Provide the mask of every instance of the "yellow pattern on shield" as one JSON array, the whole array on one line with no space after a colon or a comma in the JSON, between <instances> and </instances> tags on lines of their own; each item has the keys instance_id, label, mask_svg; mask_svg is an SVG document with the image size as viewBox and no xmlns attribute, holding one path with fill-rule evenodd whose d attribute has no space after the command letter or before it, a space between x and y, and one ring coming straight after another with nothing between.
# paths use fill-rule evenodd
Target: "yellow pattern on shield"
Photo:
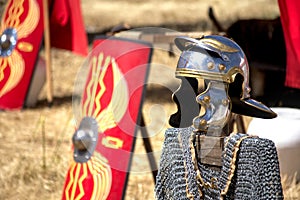
<instances>
[{"instance_id":1,"label":"yellow pattern on shield","mask_svg":"<svg viewBox=\"0 0 300 200\"><path fill-rule=\"evenodd\" d=\"M28 0L29 7L28 9L28 13L26 17L22 23L20 17L23 14L24 10L23 6L24 0L12 0L7 3L8 6L12 2L11 6L6 8L1 22L0 35L5 29L10 28L15 28L17 32L18 36L18 40L26 37L34 31L39 21L40 16L40 12L38 4L35 0ZM11 90L19 83L23 76L25 69L25 65L24 60L21 55L18 51L22 51L29 52L33 50L33 46L30 43L20 42L10 56L6 57L0 57L0 83L4 78L4 71L8 66L10 69L10 73L8 78L4 86L0 90L0 97L2 96Z\"/></svg>"},{"instance_id":2,"label":"yellow pattern on shield","mask_svg":"<svg viewBox=\"0 0 300 200\"><path fill-rule=\"evenodd\" d=\"M74 162L71 164L69 174L70 180L67 185L65 191L65 200L80 200L85 194L83 183L86 178L87 178L88 174L92 174L93 181L94 185L89 187L93 187L90 200L105 200L109 194L112 182L112 174L110 166L108 165L108 161L102 156L98 153L94 153L94 155L88 162L84 163L78 163ZM80 191L76 194L77 189Z\"/></svg>"},{"instance_id":3,"label":"yellow pattern on shield","mask_svg":"<svg viewBox=\"0 0 300 200\"><path fill-rule=\"evenodd\" d=\"M82 117L89 116L95 118L98 123L100 134L111 128L114 128L124 115L127 109L129 99L127 82L118 66L118 65L114 58L106 55L106 58L102 52L98 55L91 58L91 76L87 84L84 92L86 93L86 99L82 99ZM83 182L89 172L92 176L94 185L93 186L91 200L105 200L109 194L112 182L112 171L107 159L98 152L95 152L88 162L84 163L72 163L69 174L70 180L66 186L65 195L66 199L79 199L84 196ZM106 86L104 80L106 74L109 66L111 66L113 77L113 89L111 99L107 107L102 110L101 99L106 90ZM109 140L107 144L102 142L108 148L122 147L123 143L120 139L109 136ZM78 188L79 194L75 195ZM106 136L102 139L106 141ZM80 173L81 169L83 173Z\"/></svg>"},{"instance_id":4,"label":"yellow pattern on shield","mask_svg":"<svg viewBox=\"0 0 300 200\"><path fill-rule=\"evenodd\" d=\"M99 53L98 57L92 57L92 74L91 79L88 84L86 90L87 98L83 105L83 115L88 116L92 116L97 120L99 127L99 132L102 133L111 128L115 127L122 118L126 112L129 99L128 94L128 89L126 81L115 60L115 59L108 56L105 59L103 53ZM113 75L113 91L111 100L108 106L99 113L101 109L100 99L106 90L106 87L103 80L105 76L107 69L110 64L111 64ZM98 87L100 87L98 93L97 91Z\"/></svg>"}]
</instances>

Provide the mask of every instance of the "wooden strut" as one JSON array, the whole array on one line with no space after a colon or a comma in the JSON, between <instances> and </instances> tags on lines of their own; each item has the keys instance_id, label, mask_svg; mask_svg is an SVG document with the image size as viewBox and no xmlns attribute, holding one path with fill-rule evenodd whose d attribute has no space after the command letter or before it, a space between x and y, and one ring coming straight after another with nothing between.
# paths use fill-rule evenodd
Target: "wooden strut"
<instances>
[{"instance_id":1,"label":"wooden strut","mask_svg":"<svg viewBox=\"0 0 300 200\"><path fill-rule=\"evenodd\" d=\"M238 133L246 133L246 129L244 124L243 117L242 115L232 113L231 118L228 123L228 132L223 135L223 136L219 137L215 137L203 135L197 135L195 141L196 150L198 158L201 162L202 163L207 164L213 166L222 167L223 163L222 162L222 153L224 149L224 138L228 136L228 134L234 131L234 124L236 124L236 128Z\"/></svg>"},{"instance_id":2,"label":"wooden strut","mask_svg":"<svg viewBox=\"0 0 300 200\"><path fill-rule=\"evenodd\" d=\"M44 15L43 19L44 25L44 41L45 55L46 73L47 92L47 100L49 105L51 105L53 102L53 85L52 78L51 59L51 53L50 34L49 15L49 13L48 0L43 0L43 11Z\"/></svg>"},{"instance_id":3,"label":"wooden strut","mask_svg":"<svg viewBox=\"0 0 300 200\"><path fill-rule=\"evenodd\" d=\"M241 133L246 133L246 130L245 125L243 120L243 116L238 114L235 114L234 118L235 124L236 122L238 132Z\"/></svg>"},{"instance_id":4,"label":"wooden strut","mask_svg":"<svg viewBox=\"0 0 300 200\"><path fill-rule=\"evenodd\" d=\"M155 185L156 183L156 178L158 171L158 170L155 158L153 154L152 146L149 137L149 135L146 128L145 127L145 123L143 115L142 115L140 123L140 128L142 136L145 149L147 153L148 160L150 164L150 167L151 169L154 182Z\"/></svg>"},{"instance_id":5,"label":"wooden strut","mask_svg":"<svg viewBox=\"0 0 300 200\"><path fill-rule=\"evenodd\" d=\"M198 146L198 154L201 158L200 160L204 163L216 166L222 166L221 156L223 145L223 137L213 138L215 137L200 137L196 139L199 139L198 144L204 143L208 143L206 145L210 146L212 148L209 148L209 153L204 152L205 156L202 156L201 147L201 145ZM157 164L154 156L152 147L147 130L145 127L145 123L143 115L142 115L140 123L141 128L140 128L142 136L145 149L147 153L148 161L149 161L152 172L154 183L156 183L156 178L158 171ZM238 132L245 133L245 127L242 116L237 114L234 114L232 118L233 118L233 120L231 125L232 127L234 123L236 123L238 131ZM213 145L209 144L211 141Z\"/></svg>"}]
</instances>

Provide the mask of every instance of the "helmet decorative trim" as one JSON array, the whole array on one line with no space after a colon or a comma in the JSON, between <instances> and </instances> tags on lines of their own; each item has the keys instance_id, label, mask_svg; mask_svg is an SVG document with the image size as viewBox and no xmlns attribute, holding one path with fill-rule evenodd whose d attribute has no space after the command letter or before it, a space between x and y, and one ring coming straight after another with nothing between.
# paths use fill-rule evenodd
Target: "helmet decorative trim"
<instances>
[{"instance_id":1,"label":"helmet decorative trim","mask_svg":"<svg viewBox=\"0 0 300 200\"><path fill-rule=\"evenodd\" d=\"M175 44L182 52L179 58L175 74L178 77L188 77L204 79L208 84L206 90L197 96L196 100L201 106L205 113L194 118L193 123L196 130L208 132L211 129L215 131L217 129L221 130L227 122L230 112L254 117L265 118L273 118L277 116L272 110L263 104L250 98L249 75L249 68L247 59L243 51L237 43L227 37L216 35L211 35L196 39L183 36L175 38Z\"/></svg>"}]
</instances>

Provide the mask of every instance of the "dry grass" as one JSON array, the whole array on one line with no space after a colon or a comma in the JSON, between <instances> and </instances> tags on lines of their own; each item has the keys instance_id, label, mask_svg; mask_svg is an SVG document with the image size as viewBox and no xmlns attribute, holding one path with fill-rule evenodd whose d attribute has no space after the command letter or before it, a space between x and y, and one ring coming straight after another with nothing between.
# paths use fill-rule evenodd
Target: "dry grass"
<instances>
[{"instance_id":1,"label":"dry grass","mask_svg":"<svg viewBox=\"0 0 300 200\"><path fill-rule=\"evenodd\" d=\"M49 109L45 108L33 110L26 110L19 112L1 113L1 122L1 145L0 150L2 157L0 162L1 166L0 178L1 188L0 199L37 199L38 194L43 199L59 199L62 189L62 185L70 157L70 139L73 129L70 125L71 113L66 105Z\"/></svg>"},{"instance_id":2,"label":"dry grass","mask_svg":"<svg viewBox=\"0 0 300 200\"><path fill-rule=\"evenodd\" d=\"M92 31L107 28L122 22L126 22L134 27L139 26L162 26L168 24L196 24L198 29L211 29L212 27L208 21L207 12L209 6L213 6L217 15L223 24L228 25L238 19L255 17L260 18L273 18L278 16L279 11L276 0L254 0L250 1L228 0L225 1L219 0L208 1L204 0L187 0L183 1L179 0L167 0L163 1L157 0L116 0L112 1L108 0L82 0L83 13L85 17L85 23L88 29ZM263 8L263 11L259 8Z\"/></svg>"},{"instance_id":3,"label":"dry grass","mask_svg":"<svg viewBox=\"0 0 300 200\"><path fill-rule=\"evenodd\" d=\"M62 191L65 177L72 154L71 147L71 139L74 129L74 123L71 99L75 77L85 58L76 56L69 52L55 49L52 52L54 88L54 104L50 109L45 102L46 97L44 88L39 98L39 103L37 107L20 111L10 111L0 112L0 199L10 200L25 199L40 199L55 200L61 198ZM251 1L229 0L224 1L220 0L206 1L187 0L183 1L177 0L160 1L156 0L127 0L82 0L84 18L87 29L97 31L109 28L121 22L126 22L133 26L141 26L148 25L155 26L165 24L190 24L205 23L199 29L210 29L211 25L207 20L206 12L209 4L213 5L217 14L222 21L226 25L239 18L257 17L264 18L272 18L278 15L277 0L255 0ZM143 112L145 115L151 136L151 141L158 161L168 116L176 110L170 99L170 93L155 94L152 89L145 101ZM133 160L133 169L135 173L130 174L126 200L154 199L153 190L154 186L150 170L145 157ZM288 199L299 199L300 193L300 185L293 180L283 179L284 191ZM171 71L175 68L176 59L164 54L154 54L153 61L157 63L163 63L169 66ZM179 84L170 77L160 76L160 71L153 69L149 78L159 82L169 78L173 80L166 84ZM136 150L141 154L144 150L141 139L137 138ZM153 105L163 106L164 113L159 113ZM144 173L136 173L141 169L148 171ZM156 127L157 123L161 127ZM262 10L256 8L264 8Z\"/></svg>"},{"instance_id":4,"label":"dry grass","mask_svg":"<svg viewBox=\"0 0 300 200\"><path fill-rule=\"evenodd\" d=\"M300 199L300 185L298 181L295 179L296 175L293 177L289 177L285 175L283 175L282 178L282 183L284 194L285 199L292 200Z\"/></svg>"}]
</instances>

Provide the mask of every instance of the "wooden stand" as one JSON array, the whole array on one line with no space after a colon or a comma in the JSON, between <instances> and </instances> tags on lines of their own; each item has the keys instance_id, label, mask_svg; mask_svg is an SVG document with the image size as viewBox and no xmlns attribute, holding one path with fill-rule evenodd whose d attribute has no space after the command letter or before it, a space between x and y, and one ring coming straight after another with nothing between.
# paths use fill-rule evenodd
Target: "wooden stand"
<instances>
[{"instance_id":1,"label":"wooden stand","mask_svg":"<svg viewBox=\"0 0 300 200\"><path fill-rule=\"evenodd\" d=\"M53 85L52 78L51 59L51 53L50 34L49 15L49 11L48 0L43 0L43 8L44 18L43 17L44 24L44 36L45 54L46 72L47 93L47 100L49 105L51 105L53 102Z\"/></svg>"},{"instance_id":2,"label":"wooden stand","mask_svg":"<svg viewBox=\"0 0 300 200\"><path fill-rule=\"evenodd\" d=\"M197 135L195 139L196 147L196 151L198 158L199 161L204 164L207 164L220 167L222 166L222 160L221 158L222 152L224 148L224 137L215 137L211 136Z\"/></svg>"},{"instance_id":3,"label":"wooden stand","mask_svg":"<svg viewBox=\"0 0 300 200\"><path fill-rule=\"evenodd\" d=\"M222 153L224 149L224 141L226 136L229 136L227 135L218 137L202 135L196 135L195 142L197 158L201 163L206 164L213 166L220 167L222 166ZM238 132L242 133L246 133L244 123L241 115L236 114L232 114L231 118L229 121L228 128L230 131L228 134L234 130L234 126L236 123L236 128Z\"/></svg>"},{"instance_id":4,"label":"wooden stand","mask_svg":"<svg viewBox=\"0 0 300 200\"><path fill-rule=\"evenodd\" d=\"M145 124L144 118L142 114L140 125L141 127L141 132L145 149L146 150L148 159L152 173L153 177L154 183L156 183L156 176L158 171L157 164L155 158L153 154L152 146L150 141L148 132L146 128L144 128Z\"/></svg>"}]
</instances>

